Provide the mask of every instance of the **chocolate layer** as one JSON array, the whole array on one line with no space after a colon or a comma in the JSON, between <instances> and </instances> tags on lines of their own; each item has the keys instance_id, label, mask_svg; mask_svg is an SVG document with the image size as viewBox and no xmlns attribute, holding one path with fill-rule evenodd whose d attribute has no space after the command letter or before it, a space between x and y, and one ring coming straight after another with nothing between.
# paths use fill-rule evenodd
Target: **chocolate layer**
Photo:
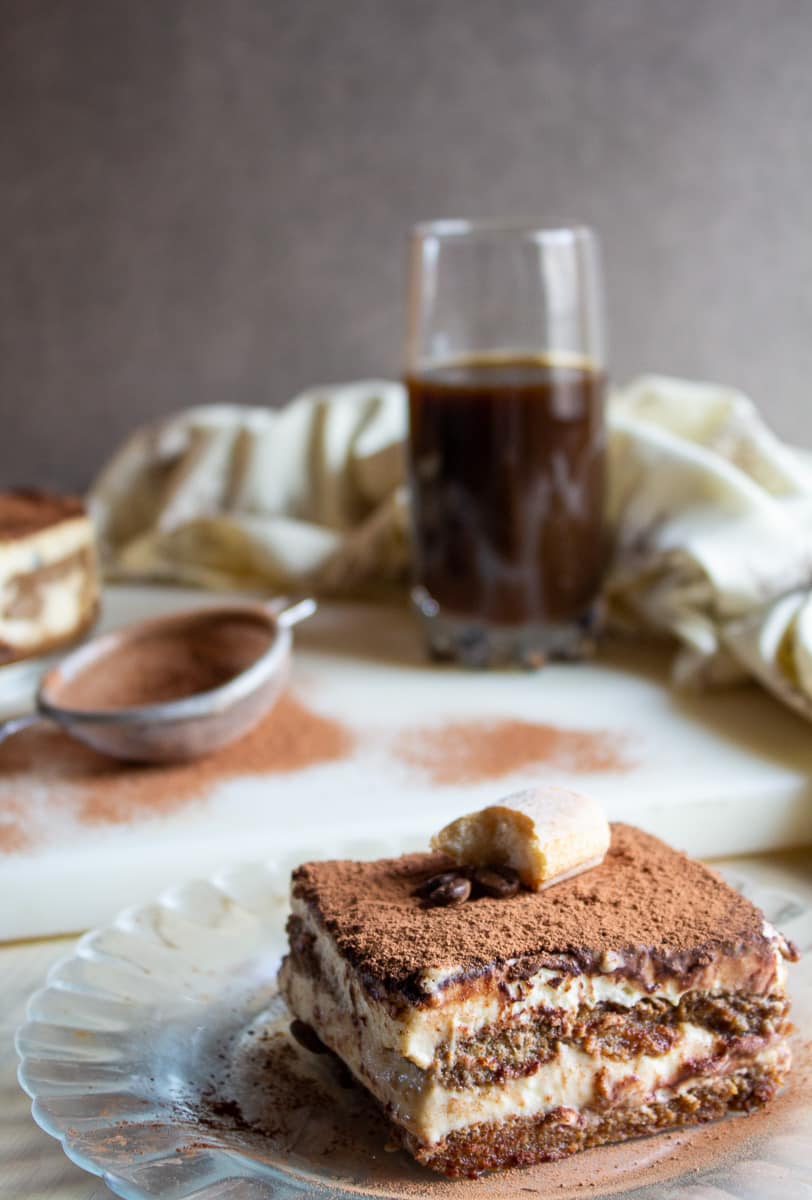
<instances>
[{"instance_id":1,"label":"chocolate layer","mask_svg":"<svg viewBox=\"0 0 812 1200\"><path fill-rule=\"evenodd\" d=\"M425 908L415 892L424 880L451 865L442 855L417 854L372 862L331 861L304 864L293 875L293 894L304 901L335 940L339 953L355 966L367 988L411 1003L430 1002L429 975L447 972L444 986L472 984L485 974L511 981L527 978L544 966L564 974L601 973L634 978L650 989L662 978L675 978L688 987L719 959L746 960L746 978L735 983L757 993L769 992L775 973L775 941L759 911L711 870L634 827L615 824L609 853L601 866L540 893L523 892L509 900L484 898L449 908Z\"/></svg>"},{"instance_id":2,"label":"chocolate layer","mask_svg":"<svg viewBox=\"0 0 812 1200\"><path fill-rule=\"evenodd\" d=\"M62 495L38 489L21 488L0 492L0 540L14 540L26 537L60 522L85 515L84 503L79 497Z\"/></svg>"}]
</instances>

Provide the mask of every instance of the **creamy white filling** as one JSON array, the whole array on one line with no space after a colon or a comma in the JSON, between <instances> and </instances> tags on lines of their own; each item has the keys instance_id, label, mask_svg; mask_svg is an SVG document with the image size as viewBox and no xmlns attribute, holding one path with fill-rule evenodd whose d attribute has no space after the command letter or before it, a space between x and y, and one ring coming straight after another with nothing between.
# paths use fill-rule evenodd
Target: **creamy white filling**
<instances>
[{"instance_id":1,"label":"creamy white filling","mask_svg":"<svg viewBox=\"0 0 812 1200\"><path fill-rule=\"evenodd\" d=\"M9 539L0 538L0 589L14 576L31 572L60 561L92 543L93 539L92 525L86 515L69 518L22 537Z\"/></svg>"},{"instance_id":2,"label":"creamy white filling","mask_svg":"<svg viewBox=\"0 0 812 1200\"><path fill-rule=\"evenodd\" d=\"M665 1100L696 1083L696 1073L675 1083L682 1068L693 1060L706 1058L712 1054L717 1040L713 1034L696 1026L685 1025L678 1041L668 1053L655 1057L641 1055L625 1061L615 1061L586 1053L569 1045L560 1045L554 1058L528 1076L486 1086L453 1091L433 1082L420 1095L417 1103L399 1109L396 1095L389 1098L402 1123L424 1141L436 1142L449 1133L473 1124L503 1121L512 1117L535 1117L562 1108L578 1113L602 1105L604 1093L611 1094L618 1105L639 1106L654 1100ZM770 1060L776 1053L777 1047L769 1047L759 1055L758 1061ZM700 1074L711 1076L731 1067L721 1059L718 1069Z\"/></svg>"},{"instance_id":3,"label":"creamy white filling","mask_svg":"<svg viewBox=\"0 0 812 1200\"><path fill-rule=\"evenodd\" d=\"M293 910L314 938L314 948L325 974L339 993L352 990L354 1006L364 1022L367 1036L425 1070L432 1064L440 1047L447 1046L452 1058L457 1044L498 1021L518 1025L536 1020L539 1009L554 1009L575 1015L580 1006L611 1002L629 1008L653 994L640 983L612 974L619 964L608 955L603 975L569 975L544 967L525 980L506 982L462 996L454 986L445 989L440 985L451 977L449 972L425 972L426 989L431 993L425 1005L409 1005L399 1013L369 999L338 950L331 936L318 924L303 901L294 898ZM741 985L735 974L741 972L741 962L720 959L693 980L691 990L726 991ZM676 1005L687 990L675 978L658 983L655 995ZM778 944L774 945L774 990L783 990L787 971Z\"/></svg>"},{"instance_id":4,"label":"creamy white filling","mask_svg":"<svg viewBox=\"0 0 812 1200\"><path fill-rule=\"evenodd\" d=\"M87 517L76 517L39 531L25 538L0 541L0 641L23 650L34 648L39 644L69 636L86 617L88 602L88 570L81 564L72 567L58 578L37 582L37 608L34 616L3 616L15 595L17 577L54 566L93 545L93 530Z\"/></svg>"},{"instance_id":5,"label":"creamy white filling","mask_svg":"<svg viewBox=\"0 0 812 1200\"><path fill-rule=\"evenodd\" d=\"M337 1052L397 1121L424 1143L435 1143L452 1131L478 1123L542 1115L561 1108L580 1121L582 1110L597 1111L607 1103L636 1106L666 1098L691 1086L697 1075L704 1078L734 1070L736 1064L721 1052L720 1038L709 1030L687 1023L678 1027L678 1039L667 1053L655 1056L639 1055L619 1062L566 1044L559 1045L554 1057L527 1076L475 1087L449 1088L441 1083L434 1072L419 1070L389 1046L378 1041L361 1015L357 1003L360 989L354 980L348 980L346 999L286 963L282 984L295 1013L313 1025L329 1046ZM786 1061L787 1051L783 1042L765 1045L752 1062L769 1063Z\"/></svg>"},{"instance_id":6,"label":"creamy white filling","mask_svg":"<svg viewBox=\"0 0 812 1200\"><path fill-rule=\"evenodd\" d=\"M24 648L69 635L85 619L87 606L87 574L79 566L57 579L38 585L38 612L34 618L0 618L0 641L16 647Z\"/></svg>"}]
</instances>

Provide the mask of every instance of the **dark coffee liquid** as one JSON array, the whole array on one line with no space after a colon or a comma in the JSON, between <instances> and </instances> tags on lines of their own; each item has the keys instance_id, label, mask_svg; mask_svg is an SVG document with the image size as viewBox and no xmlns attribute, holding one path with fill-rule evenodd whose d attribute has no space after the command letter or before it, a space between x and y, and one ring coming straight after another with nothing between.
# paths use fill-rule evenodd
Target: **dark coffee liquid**
<instances>
[{"instance_id":1,"label":"dark coffee liquid","mask_svg":"<svg viewBox=\"0 0 812 1200\"><path fill-rule=\"evenodd\" d=\"M408 377L411 431L409 453L417 579L443 611L500 625L536 623L563 624L586 619L597 595L605 559L604 512L605 479L604 374L589 367L527 357L508 359L465 359Z\"/></svg>"}]
</instances>

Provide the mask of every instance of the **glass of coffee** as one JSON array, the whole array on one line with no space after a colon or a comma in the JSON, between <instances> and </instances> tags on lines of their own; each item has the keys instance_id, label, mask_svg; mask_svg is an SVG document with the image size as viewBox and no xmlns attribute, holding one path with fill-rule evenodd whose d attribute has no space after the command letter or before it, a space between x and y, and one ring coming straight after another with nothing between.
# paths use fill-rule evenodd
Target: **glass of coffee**
<instances>
[{"instance_id":1,"label":"glass of coffee","mask_svg":"<svg viewBox=\"0 0 812 1200\"><path fill-rule=\"evenodd\" d=\"M406 344L406 376L410 421L408 462L411 497L414 573L413 599L433 655L478 667L508 663L536 666L551 658L578 659L592 651L598 624L599 593L606 557L605 502L605 424L606 376L602 280L597 237L584 227L540 228L532 224L454 221L424 223L412 230Z\"/></svg>"}]
</instances>

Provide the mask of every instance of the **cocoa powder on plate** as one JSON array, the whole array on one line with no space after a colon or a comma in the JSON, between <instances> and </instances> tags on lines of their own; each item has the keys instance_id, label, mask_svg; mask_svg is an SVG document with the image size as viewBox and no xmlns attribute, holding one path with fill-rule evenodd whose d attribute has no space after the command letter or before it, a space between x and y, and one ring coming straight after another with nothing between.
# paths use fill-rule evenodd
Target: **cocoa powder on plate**
<instances>
[{"instance_id":1,"label":"cocoa powder on plate","mask_svg":"<svg viewBox=\"0 0 812 1200\"><path fill-rule=\"evenodd\" d=\"M775 1160L794 1143L794 1154L801 1154L812 1096L812 1045L797 1036L793 1039L794 1066L784 1091L765 1108L745 1117L736 1115L709 1125L682 1128L585 1151L554 1162L490 1173L473 1180L448 1180L415 1165L404 1152L386 1153L388 1128L381 1112L358 1084L349 1093L338 1090L330 1055L315 1057L292 1046L290 1039L273 1024L266 1032L254 1017L251 1031L226 1057L223 1074L187 1121L193 1128L196 1116L202 1133L218 1139L215 1144L241 1152L250 1137L250 1156L306 1172L315 1171L324 1182L351 1180L360 1194L418 1200L523 1200L530 1195L575 1200L586 1195L625 1197L643 1188L699 1198L732 1200L733 1172L768 1171L794 1194L789 1176L797 1174ZM775 1138L785 1140L778 1155L769 1153ZM727 1168L730 1181L718 1179L718 1168Z\"/></svg>"}]
</instances>

